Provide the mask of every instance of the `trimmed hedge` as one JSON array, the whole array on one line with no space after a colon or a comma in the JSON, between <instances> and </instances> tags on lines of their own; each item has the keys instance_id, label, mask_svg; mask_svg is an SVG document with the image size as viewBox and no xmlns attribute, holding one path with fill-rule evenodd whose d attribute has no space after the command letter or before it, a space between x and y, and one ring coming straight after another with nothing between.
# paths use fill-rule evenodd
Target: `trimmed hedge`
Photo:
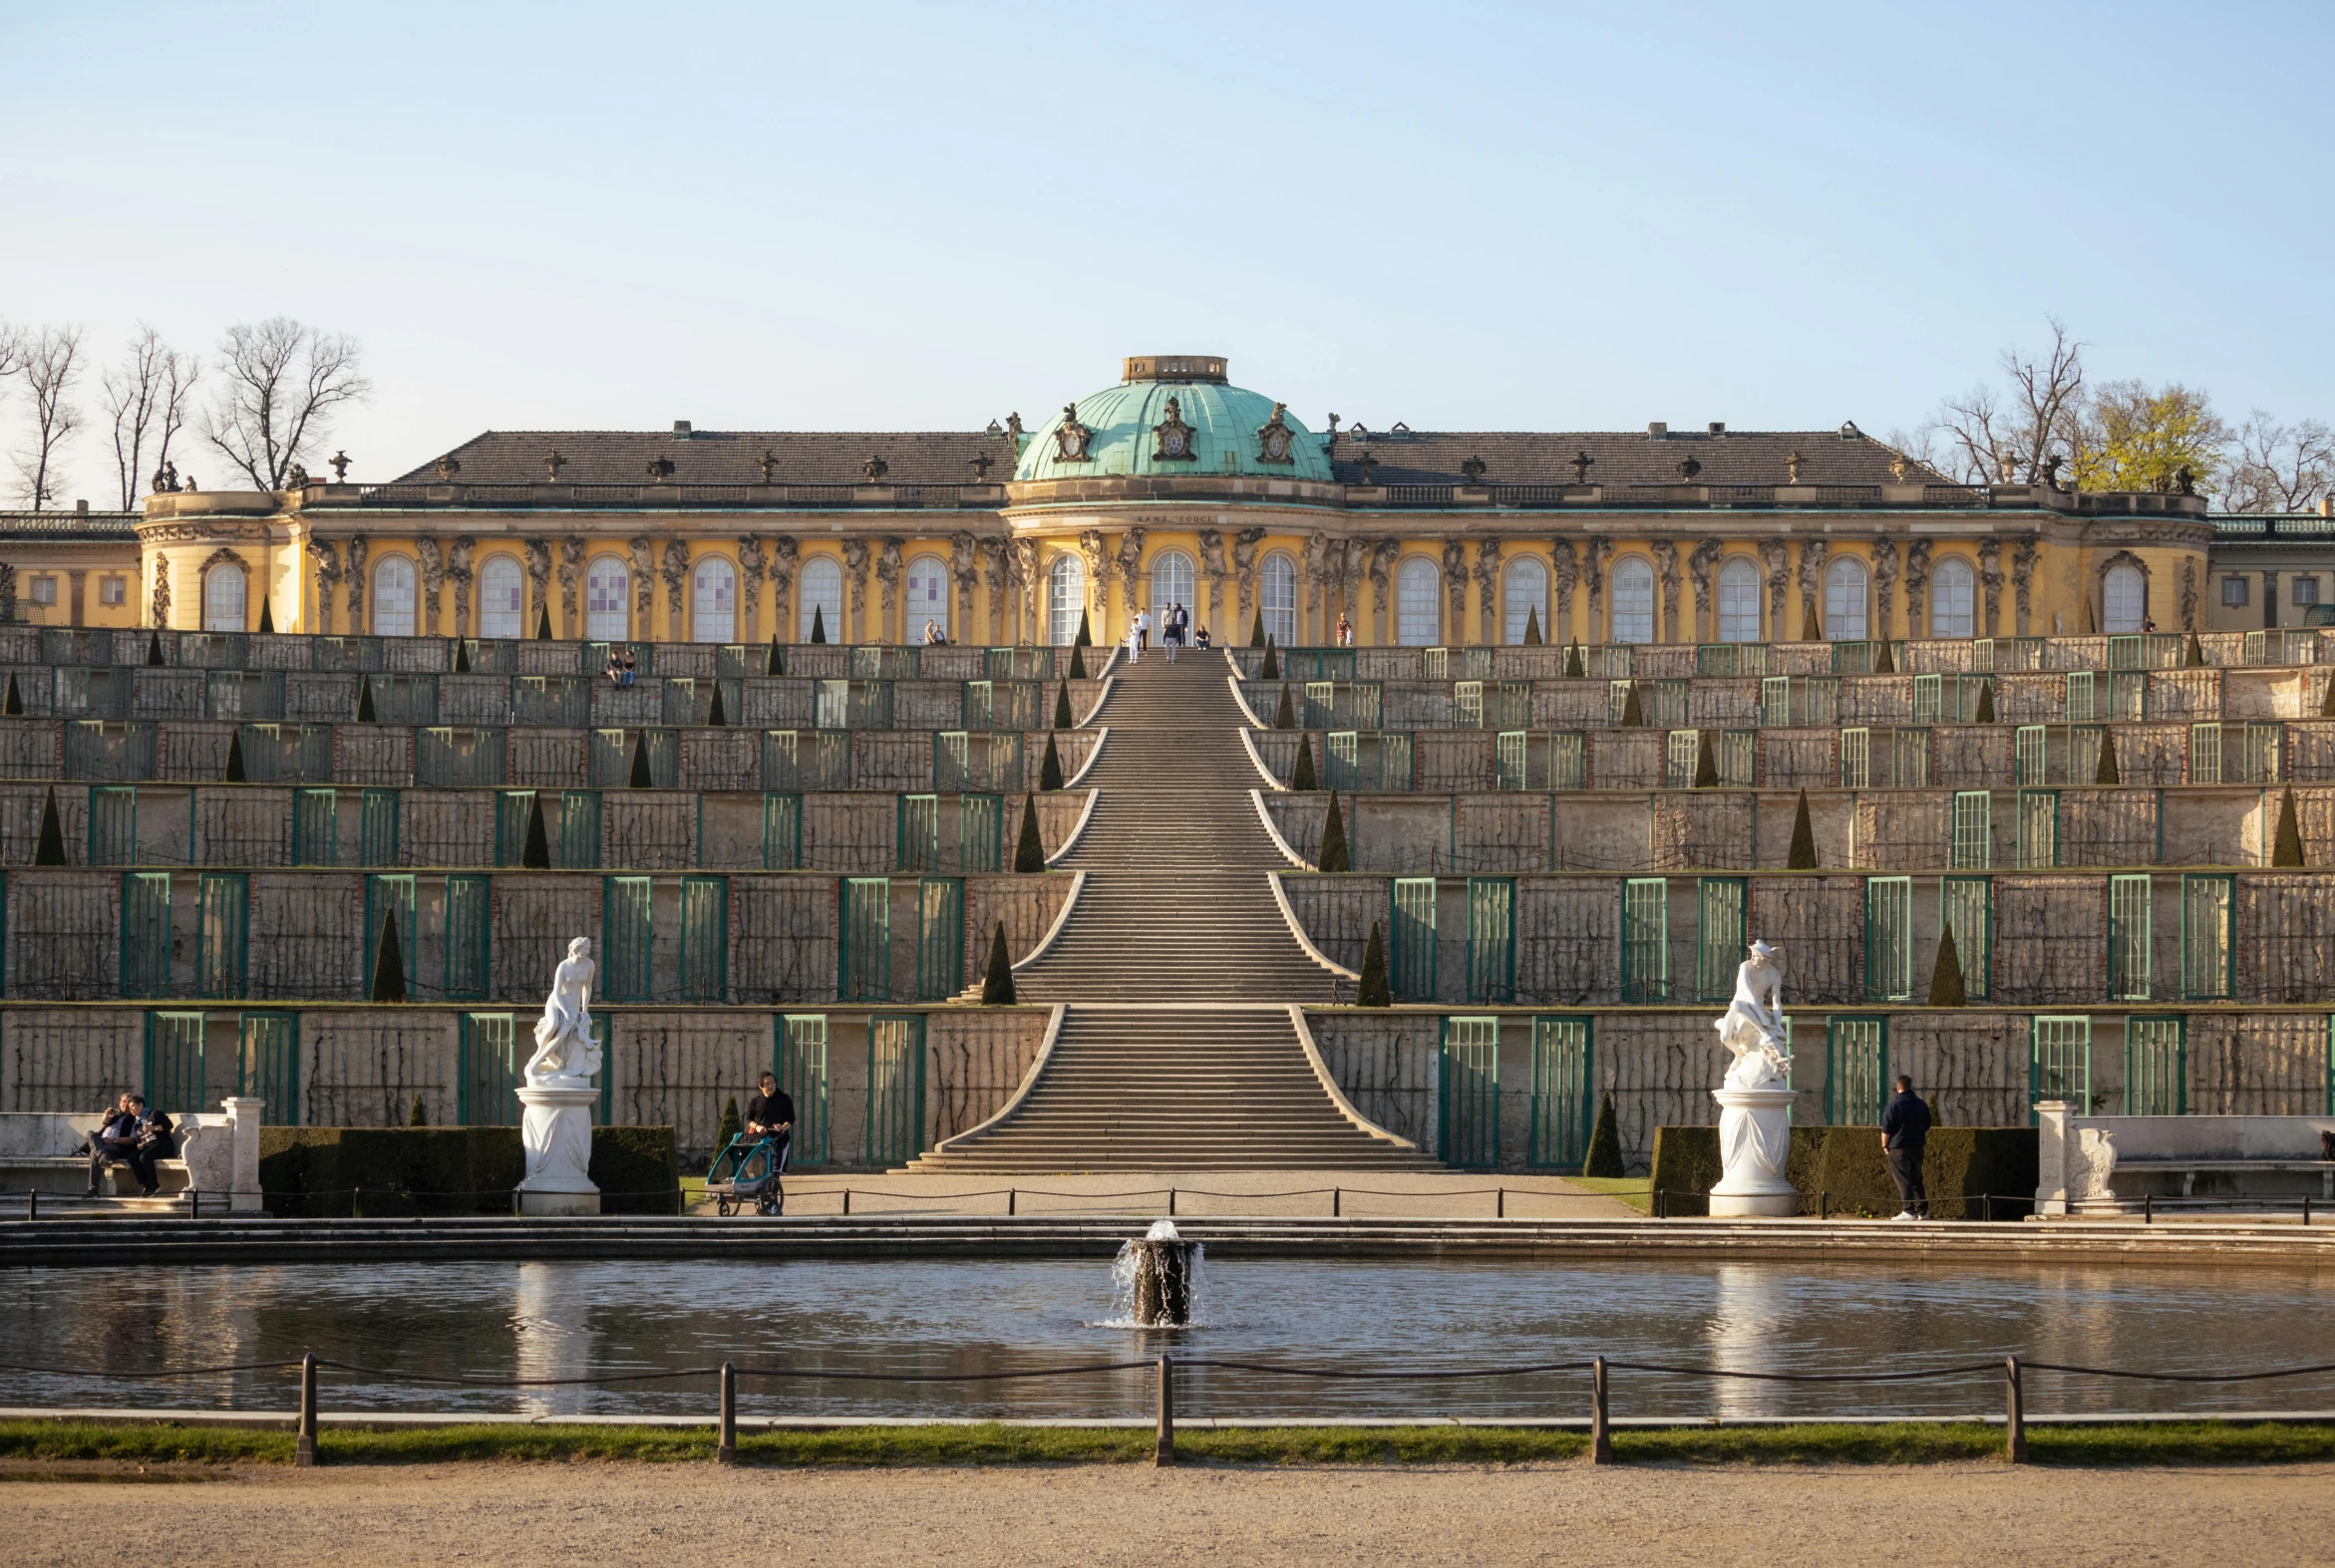
<instances>
[{"instance_id":1,"label":"trimmed hedge","mask_svg":"<svg viewBox=\"0 0 2335 1568\"><path fill-rule=\"evenodd\" d=\"M2038 1136L2032 1127L1932 1127L1925 1142L1923 1171L1933 1217L1980 1218L1987 1211L1980 1198L1991 1193L1995 1219L2023 1218L2030 1212L2038 1175ZM1877 1126L1794 1126L1785 1174L1801 1195L1801 1213L1815 1215L1823 1208L1846 1216L1885 1217L1897 1213L1901 1201L1880 1149ZM1716 1125L1662 1126L1655 1131L1651 1184L1670 1213L1701 1213L1723 1170Z\"/></svg>"},{"instance_id":2,"label":"trimmed hedge","mask_svg":"<svg viewBox=\"0 0 2335 1568\"><path fill-rule=\"evenodd\" d=\"M511 1191L524 1175L524 1156L516 1126L417 1127L357 1127L267 1126L260 1135L260 1181L267 1213L279 1217L345 1217L355 1209L368 1217L509 1213ZM604 1190L603 1213L677 1213L678 1173L673 1127L594 1127L589 1175Z\"/></svg>"}]
</instances>

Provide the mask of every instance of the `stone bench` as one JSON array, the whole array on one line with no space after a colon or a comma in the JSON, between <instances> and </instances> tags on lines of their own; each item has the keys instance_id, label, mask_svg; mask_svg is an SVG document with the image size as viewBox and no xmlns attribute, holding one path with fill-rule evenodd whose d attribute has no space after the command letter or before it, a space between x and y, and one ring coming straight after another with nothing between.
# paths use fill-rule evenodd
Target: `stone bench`
<instances>
[{"instance_id":1,"label":"stone bench","mask_svg":"<svg viewBox=\"0 0 2335 1568\"><path fill-rule=\"evenodd\" d=\"M191 1193L225 1210L256 1211L262 1207L258 1173L258 1147L262 1100L237 1097L222 1100L222 1112L173 1116L179 1144L177 1156L157 1161L157 1177L164 1196L181 1197ZM0 1112L0 1191L78 1197L87 1191L90 1156L75 1153L106 1119L100 1112ZM135 1179L126 1163L108 1163L100 1178L100 1194L121 1197L136 1196Z\"/></svg>"},{"instance_id":2,"label":"stone bench","mask_svg":"<svg viewBox=\"0 0 2335 1568\"><path fill-rule=\"evenodd\" d=\"M2306 1198L2335 1200L2335 1162L2322 1157L2322 1134L2335 1130L2335 1117L2272 1115L2088 1116L2062 1100L2037 1103L2039 1181L2036 1211L2044 1215L2136 1209L2151 1198L2199 1198L2241 1204L2251 1200L2285 1205Z\"/></svg>"},{"instance_id":3,"label":"stone bench","mask_svg":"<svg viewBox=\"0 0 2335 1568\"><path fill-rule=\"evenodd\" d=\"M2335 1200L2335 1161L2306 1159L2118 1159L2112 1175L2120 1196L2137 1195L2216 1196L2222 1183L2246 1187L2250 1195L2269 1196L2271 1185L2306 1193L2315 1185L2314 1196ZM2293 1176L2298 1173L2318 1180L2264 1182L2253 1178ZM2178 1193L2162 1192L2160 1182L2178 1179ZM2206 1177L2208 1190L2202 1195L2195 1191L2199 1176Z\"/></svg>"}]
</instances>

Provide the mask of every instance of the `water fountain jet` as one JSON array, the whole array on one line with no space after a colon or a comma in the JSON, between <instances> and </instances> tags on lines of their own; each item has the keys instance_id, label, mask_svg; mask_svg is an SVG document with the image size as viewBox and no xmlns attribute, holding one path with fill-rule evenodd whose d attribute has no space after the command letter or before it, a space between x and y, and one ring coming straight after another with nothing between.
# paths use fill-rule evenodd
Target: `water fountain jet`
<instances>
[{"instance_id":1,"label":"water fountain jet","mask_svg":"<svg viewBox=\"0 0 2335 1568\"><path fill-rule=\"evenodd\" d=\"M1182 1327L1190 1323L1198 1293L1198 1276L1202 1253L1200 1244L1182 1239L1171 1220L1157 1220L1144 1238L1124 1243L1113 1272L1130 1303L1132 1321L1139 1327Z\"/></svg>"}]
</instances>

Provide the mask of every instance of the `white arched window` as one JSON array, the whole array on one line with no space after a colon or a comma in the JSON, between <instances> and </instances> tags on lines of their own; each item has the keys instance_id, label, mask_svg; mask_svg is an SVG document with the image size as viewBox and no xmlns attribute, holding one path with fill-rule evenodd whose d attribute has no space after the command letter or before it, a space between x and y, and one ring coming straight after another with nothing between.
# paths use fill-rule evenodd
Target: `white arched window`
<instances>
[{"instance_id":1,"label":"white arched window","mask_svg":"<svg viewBox=\"0 0 2335 1568\"><path fill-rule=\"evenodd\" d=\"M2119 563L2105 573L2103 585L2104 629L2109 634L2140 633L2147 618L2147 588L2145 575L2138 567L2128 563Z\"/></svg>"},{"instance_id":2,"label":"white arched window","mask_svg":"<svg viewBox=\"0 0 2335 1568\"><path fill-rule=\"evenodd\" d=\"M1867 575L1862 563L1853 557L1841 556L1833 560L1826 573L1825 622L1823 629L1827 639L1836 641L1863 641L1867 635Z\"/></svg>"},{"instance_id":3,"label":"white arched window","mask_svg":"<svg viewBox=\"0 0 2335 1568\"><path fill-rule=\"evenodd\" d=\"M1760 641L1760 573L1754 561L1737 555L1723 563L1718 576L1716 640L1723 643L1754 643Z\"/></svg>"},{"instance_id":4,"label":"white arched window","mask_svg":"<svg viewBox=\"0 0 2335 1568\"><path fill-rule=\"evenodd\" d=\"M1547 571L1538 556L1515 557L1505 568L1503 588L1503 641L1511 645L1523 644L1527 629L1537 611L1537 629L1544 644L1552 636L1547 599Z\"/></svg>"},{"instance_id":5,"label":"white arched window","mask_svg":"<svg viewBox=\"0 0 2335 1568\"><path fill-rule=\"evenodd\" d=\"M210 567L204 575L202 597L202 626L205 631L225 631L240 632L244 630L247 599L247 578L244 568L237 564L222 562Z\"/></svg>"},{"instance_id":6,"label":"white arched window","mask_svg":"<svg viewBox=\"0 0 2335 1568\"><path fill-rule=\"evenodd\" d=\"M482 610L479 635L489 639L516 639L523 636L523 573L519 562L505 554L489 558L480 572Z\"/></svg>"},{"instance_id":7,"label":"white arched window","mask_svg":"<svg viewBox=\"0 0 2335 1568\"><path fill-rule=\"evenodd\" d=\"M1296 590L1296 569L1294 561L1286 554L1277 552L1266 557L1262 569L1262 607L1266 635L1278 646L1291 647L1297 639Z\"/></svg>"},{"instance_id":8,"label":"white arched window","mask_svg":"<svg viewBox=\"0 0 2335 1568\"><path fill-rule=\"evenodd\" d=\"M413 636L416 632L416 578L412 560L402 556L389 556L380 561L374 571L372 622L372 633L381 636Z\"/></svg>"},{"instance_id":9,"label":"white arched window","mask_svg":"<svg viewBox=\"0 0 2335 1568\"><path fill-rule=\"evenodd\" d=\"M1948 559L1939 563L1931 577L1930 636L1940 638L1967 638L1975 635L1974 600L1974 575L1969 565L1959 559Z\"/></svg>"},{"instance_id":10,"label":"white arched window","mask_svg":"<svg viewBox=\"0 0 2335 1568\"><path fill-rule=\"evenodd\" d=\"M1618 564L1612 574L1612 642L1619 644L1651 643L1655 636L1654 594L1655 580L1651 566L1642 559L1628 559Z\"/></svg>"},{"instance_id":11,"label":"white arched window","mask_svg":"<svg viewBox=\"0 0 2335 1568\"><path fill-rule=\"evenodd\" d=\"M1065 552L1056 557L1048 573L1048 640L1054 646L1069 646L1075 642L1085 610L1086 581L1083 561L1075 554Z\"/></svg>"},{"instance_id":12,"label":"white arched window","mask_svg":"<svg viewBox=\"0 0 2335 1568\"><path fill-rule=\"evenodd\" d=\"M612 554L593 558L587 570L584 636L587 640L609 642L626 640L629 632L629 570L623 559Z\"/></svg>"},{"instance_id":13,"label":"white arched window","mask_svg":"<svg viewBox=\"0 0 2335 1568\"><path fill-rule=\"evenodd\" d=\"M1424 555L1413 555L1406 559L1399 570L1397 586L1398 641L1403 646L1435 647L1441 643L1440 574L1434 562Z\"/></svg>"},{"instance_id":14,"label":"white arched window","mask_svg":"<svg viewBox=\"0 0 2335 1568\"><path fill-rule=\"evenodd\" d=\"M799 642L811 642L816 628L830 644L843 641L842 606L842 576L839 563L832 556L817 556L804 561L799 578Z\"/></svg>"},{"instance_id":15,"label":"white arched window","mask_svg":"<svg viewBox=\"0 0 2335 1568\"><path fill-rule=\"evenodd\" d=\"M708 556L697 562L692 575L691 635L696 642L726 643L736 641L736 571L728 559L718 556Z\"/></svg>"},{"instance_id":16,"label":"white arched window","mask_svg":"<svg viewBox=\"0 0 2335 1568\"><path fill-rule=\"evenodd\" d=\"M944 638L949 634L949 575L946 561L937 555L921 555L912 560L906 569L905 608L901 632L903 642L922 643L928 623Z\"/></svg>"},{"instance_id":17,"label":"white arched window","mask_svg":"<svg viewBox=\"0 0 2335 1568\"><path fill-rule=\"evenodd\" d=\"M1164 629L1164 618L1173 606L1181 604L1188 613L1194 601L1194 566L1191 557L1180 550L1170 549L1155 555L1151 566L1149 606L1156 636Z\"/></svg>"}]
</instances>

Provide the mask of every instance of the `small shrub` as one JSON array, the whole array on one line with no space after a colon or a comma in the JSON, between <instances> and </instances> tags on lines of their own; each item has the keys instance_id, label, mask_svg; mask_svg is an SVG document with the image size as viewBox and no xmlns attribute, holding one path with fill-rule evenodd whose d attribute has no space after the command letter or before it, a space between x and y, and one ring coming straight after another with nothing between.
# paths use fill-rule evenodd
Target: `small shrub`
<instances>
[{"instance_id":1,"label":"small shrub","mask_svg":"<svg viewBox=\"0 0 2335 1568\"><path fill-rule=\"evenodd\" d=\"M2280 867L2300 867L2306 864L2304 845L2300 833L2294 794L2290 785L2282 793L2271 864Z\"/></svg>"},{"instance_id":2,"label":"small shrub","mask_svg":"<svg viewBox=\"0 0 2335 1568\"><path fill-rule=\"evenodd\" d=\"M742 1132L743 1120L736 1096L732 1095L726 1098L718 1123L716 1143L717 1153L721 1148L725 1148Z\"/></svg>"},{"instance_id":3,"label":"small shrub","mask_svg":"<svg viewBox=\"0 0 2335 1568\"><path fill-rule=\"evenodd\" d=\"M1294 729L1296 721L1289 688L1285 682L1281 688L1274 720L1274 728L1284 730Z\"/></svg>"},{"instance_id":4,"label":"small shrub","mask_svg":"<svg viewBox=\"0 0 2335 1568\"><path fill-rule=\"evenodd\" d=\"M424 1098L418 1091L414 1097L408 1113L407 1126L412 1127L427 1127L429 1123Z\"/></svg>"},{"instance_id":5,"label":"small shrub","mask_svg":"<svg viewBox=\"0 0 2335 1568\"><path fill-rule=\"evenodd\" d=\"M1024 810L1018 835L1013 868L1017 872L1042 872L1045 868L1045 855L1033 795L1026 793Z\"/></svg>"},{"instance_id":6,"label":"small shrub","mask_svg":"<svg viewBox=\"0 0 2335 1568\"><path fill-rule=\"evenodd\" d=\"M998 921L996 927L987 962L981 993L981 1004L993 1006L1014 1005L1017 1000L1010 956L1003 921Z\"/></svg>"},{"instance_id":7,"label":"small shrub","mask_svg":"<svg viewBox=\"0 0 2335 1568\"><path fill-rule=\"evenodd\" d=\"M1325 873L1351 871L1350 853L1337 794L1332 790L1317 859L1318 869Z\"/></svg>"},{"instance_id":8,"label":"small shrub","mask_svg":"<svg viewBox=\"0 0 2335 1568\"><path fill-rule=\"evenodd\" d=\"M1064 788L1064 772L1055 735L1049 731L1042 761L1039 787L1042 791L1055 791Z\"/></svg>"},{"instance_id":9,"label":"small shrub","mask_svg":"<svg viewBox=\"0 0 2335 1568\"><path fill-rule=\"evenodd\" d=\"M1582 1174L1587 1177L1613 1179L1624 1177L1627 1173L1618 1136L1618 1130L1612 1094L1608 1090L1602 1097L1594 1119L1585 1154Z\"/></svg>"},{"instance_id":10,"label":"small shrub","mask_svg":"<svg viewBox=\"0 0 2335 1568\"><path fill-rule=\"evenodd\" d=\"M1787 869L1816 869L1819 862L1813 835L1813 824L1810 812L1807 790L1804 786L1799 793L1787 861Z\"/></svg>"},{"instance_id":11,"label":"small shrub","mask_svg":"<svg viewBox=\"0 0 2335 1568\"><path fill-rule=\"evenodd\" d=\"M36 865L63 865L68 863L62 835L58 803L53 784L47 790L40 823L34 859Z\"/></svg>"},{"instance_id":12,"label":"small shrub","mask_svg":"<svg viewBox=\"0 0 2335 1568\"><path fill-rule=\"evenodd\" d=\"M1295 791L1310 792L1319 788L1319 781L1313 758L1310 734L1300 732L1298 736L1298 747L1292 771L1291 789Z\"/></svg>"},{"instance_id":13,"label":"small shrub","mask_svg":"<svg viewBox=\"0 0 2335 1568\"><path fill-rule=\"evenodd\" d=\"M1373 921L1368 937L1357 987L1357 1006L1383 1008L1392 1006L1391 990L1380 922Z\"/></svg>"}]
</instances>

